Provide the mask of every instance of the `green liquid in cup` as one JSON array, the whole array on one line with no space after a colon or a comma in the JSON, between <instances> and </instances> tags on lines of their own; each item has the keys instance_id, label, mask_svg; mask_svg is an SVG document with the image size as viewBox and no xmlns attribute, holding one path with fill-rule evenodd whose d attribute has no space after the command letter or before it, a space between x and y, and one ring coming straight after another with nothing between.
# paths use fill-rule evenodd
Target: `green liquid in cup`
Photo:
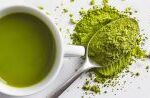
<instances>
[{"instance_id":1,"label":"green liquid in cup","mask_svg":"<svg viewBox=\"0 0 150 98\"><path fill-rule=\"evenodd\" d=\"M48 27L39 19L34 16L28 14L22 13L15 13L6 16L0 19L0 79L1 81L5 81L8 85L15 87L26 87L31 86L39 82L45 78L50 71L54 62L55 58L55 54L56 52L54 39Z\"/></svg>"}]
</instances>

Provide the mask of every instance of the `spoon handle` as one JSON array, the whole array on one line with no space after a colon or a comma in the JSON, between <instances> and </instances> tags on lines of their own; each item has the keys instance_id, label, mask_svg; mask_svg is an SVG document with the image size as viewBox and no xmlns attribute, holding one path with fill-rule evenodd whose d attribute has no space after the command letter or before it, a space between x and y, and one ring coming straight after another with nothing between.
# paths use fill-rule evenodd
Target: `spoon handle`
<instances>
[{"instance_id":1,"label":"spoon handle","mask_svg":"<svg viewBox=\"0 0 150 98\"><path fill-rule=\"evenodd\" d=\"M54 94L49 98L57 98L70 86L82 73L88 69L83 68L85 67L80 67L82 68L79 68L79 70L75 72L75 74L61 86L59 90L55 91Z\"/></svg>"}]
</instances>

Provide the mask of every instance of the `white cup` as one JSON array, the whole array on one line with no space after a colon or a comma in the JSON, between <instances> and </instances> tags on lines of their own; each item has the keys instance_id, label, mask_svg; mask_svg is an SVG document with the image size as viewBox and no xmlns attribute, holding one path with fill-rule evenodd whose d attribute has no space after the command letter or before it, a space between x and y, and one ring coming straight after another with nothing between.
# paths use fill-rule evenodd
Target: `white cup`
<instances>
[{"instance_id":1,"label":"white cup","mask_svg":"<svg viewBox=\"0 0 150 98\"><path fill-rule=\"evenodd\" d=\"M57 29L55 25L49 17L42 11L37 8L30 5L21 4L9 4L5 6L4 5L1 9L0 7L0 18L1 18L9 14L14 13L19 13L21 12L30 14L35 16L43 21L49 28L52 32L53 35L55 39L56 45L56 57L55 62L52 69L49 73L45 78L44 80L39 83L29 87L22 88L18 88L12 87L6 84L1 81L0 84L0 92L1 92L8 95L15 96L24 96L33 94L38 92L42 90L48 86L49 85L54 85L50 83L55 79L59 72L62 66L62 61L64 56L83 56L85 54L85 50L84 47L80 46L66 45L63 43L63 39L61 35Z\"/></svg>"}]
</instances>

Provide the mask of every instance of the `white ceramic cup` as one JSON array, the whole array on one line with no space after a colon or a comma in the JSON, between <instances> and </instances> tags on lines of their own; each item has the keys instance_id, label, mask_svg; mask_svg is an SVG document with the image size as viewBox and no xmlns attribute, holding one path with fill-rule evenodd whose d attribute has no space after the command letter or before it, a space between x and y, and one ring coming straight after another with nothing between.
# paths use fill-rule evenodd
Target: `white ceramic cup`
<instances>
[{"instance_id":1,"label":"white ceramic cup","mask_svg":"<svg viewBox=\"0 0 150 98\"><path fill-rule=\"evenodd\" d=\"M0 82L0 92L1 92L8 95L15 96L24 96L33 94L38 92L42 90L48 86L49 85L54 85L50 83L55 79L59 72L62 66L62 61L64 56L83 56L85 54L85 50L84 47L80 46L66 45L63 43L63 39L61 35L57 29L55 25L49 17L42 11L37 8L30 5L16 4L8 4L10 5L3 6L0 10L0 18L1 18L12 13L27 13L35 16L44 22L49 28L52 32L53 35L55 39L56 45L56 57L55 62L52 69L44 80L39 83L29 87L23 88L18 88L12 87L8 85L1 81Z\"/></svg>"}]
</instances>

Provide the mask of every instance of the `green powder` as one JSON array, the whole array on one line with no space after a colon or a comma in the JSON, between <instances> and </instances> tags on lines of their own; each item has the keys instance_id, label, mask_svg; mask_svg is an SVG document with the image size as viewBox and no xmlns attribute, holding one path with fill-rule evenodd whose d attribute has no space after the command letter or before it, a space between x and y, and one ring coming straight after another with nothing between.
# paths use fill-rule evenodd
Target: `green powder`
<instances>
[{"instance_id":1,"label":"green powder","mask_svg":"<svg viewBox=\"0 0 150 98\"><path fill-rule=\"evenodd\" d=\"M72 36L73 44L80 45L84 45L85 47L88 43L91 37L101 28L107 24L113 21L123 17L127 17L126 16L119 13L116 9L110 7L108 8L98 8L90 9L87 13L77 24L74 30L75 30L76 34L75 32Z\"/></svg>"},{"instance_id":2,"label":"green powder","mask_svg":"<svg viewBox=\"0 0 150 98\"><path fill-rule=\"evenodd\" d=\"M90 5L94 5L95 4L95 0L91 0Z\"/></svg>"},{"instance_id":3,"label":"green powder","mask_svg":"<svg viewBox=\"0 0 150 98\"><path fill-rule=\"evenodd\" d=\"M76 25L74 29L75 33L71 35L72 41L73 44L77 45L81 45L87 47L88 43L89 45L88 49L89 48L88 52L90 58L101 66L105 66L104 68L100 69L95 69L93 70L96 76L93 81L104 84L106 80L111 79L121 72L130 65L131 65L133 61L137 58L142 58L146 56L146 52L141 49L142 37L139 33L139 29L138 22L134 19L130 18L129 16L122 13L116 9L108 5L108 0L103 0L103 8L95 7L93 9L89 9L86 14L82 15L82 17ZM86 84L83 86L83 89L92 91L90 90L91 86L90 86ZM93 91L96 93L94 90Z\"/></svg>"},{"instance_id":4,"label":"green powder","mask_svg":"<svg viewBox=\"0 0 150 98\"><path fill-rule=\"evenodd\" d=\"M96 85L91 85L93 86L85 84L82 88L83 90L87 91L91 91L96 93L96 94L101 92L99 87Z\"/></svg>"},{"instance_id":5,"label":"green powder","mask_svg":"<svg viewBox=\"0 0 150 98\"><path fill-rule=\"evenodd\" d=\"M64 8L63 11L65 13L69 12L68 11L68 9Z\"/></svg>"},{"instance_id":6,"label":"green powder","mask_svg":"<svg viewBox=\"0 0 150 98\"><path fill-rule=\"evenodd\" d=\"M70 0L70 2L74 2L76 0Z\"/></svg>"},{"instance_id":7,"label":"green powder","mask_svg":"<svg viewBox=\"0 0 150 98\"><path fill-rule=\"evenodd\" d=\"M42 6L38 6L39 9L42 10L45 8Z\"/></svg>"},{"instance_id":8,"label":"green powder","mask_svg":"<svg viewBox=\"0 0 150 98\"><path fill-rule=\"evenodd\" d=\"M141 38L139 34L139 27L137 21L131 18L121 18L108 24L102 27L93 37L89 44L89 54L90 58L101 66L107 66L109 67L105 67L95 71L106 76L111 76L116 74L120 72L124 68L129 65L133 60L133 58L141 58L143 57L145 52L141 50L139 45L140 45Z\"/></svg>"}]
</instances>

